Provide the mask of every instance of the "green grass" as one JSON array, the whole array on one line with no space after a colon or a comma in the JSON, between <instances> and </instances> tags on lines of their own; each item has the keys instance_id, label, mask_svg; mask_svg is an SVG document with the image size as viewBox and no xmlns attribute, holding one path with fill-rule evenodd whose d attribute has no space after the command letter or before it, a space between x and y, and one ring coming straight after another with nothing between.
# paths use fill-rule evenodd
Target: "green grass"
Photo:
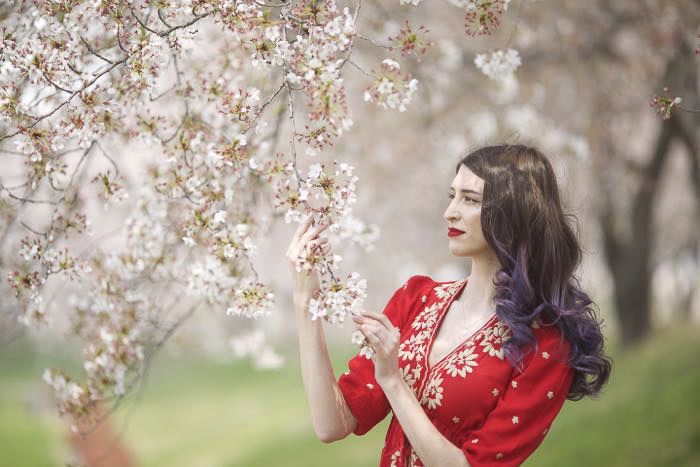
<instances>
[{"instance_id":1,"label":"green grass","mask_svg":"<svg viewBox=\"0 0 700 467\"><path fill-rule=\"evenodd\" d=\"M243 362L230 365L186 359L178 360L158 357L141 398L131 396L113 417L114 427L126 426L124 439L142 466L377 466L389 418L363 437L351 436L337 443L324 445L314 437L298 366L291 361L284 370L273 372L256 372ZM700 328L690 326L662 331L639 348L625 354L615 353L614 369L610 383L600 399L566 403L544 442L526 464L532 466L632 466L700 465ZM40 362L23 348L21 352L4 352L0 357L0 464L27 466L61 465L66 452L63 429L56 417L27 409L26 392L42 390L41 369L52 362ZM331 351L336 375L344 371L352 349L338 348ZM288 359L295 360L294 352Z\"/></svg>"},{"instance_id":2,"label":"green grass","mask_svg":"<svg viewBox=\"0 0 700 467\"><path fill-rule=\"evenodd\" d=\"M697 327L677 327L658 334L639 348L614 359L613 370L609 385L599 400L567 401L548 436L530 459L529 465L555 466L559 465L652 466L699 466L700 462L700 332Z\"/></svg>"}]
</instances>

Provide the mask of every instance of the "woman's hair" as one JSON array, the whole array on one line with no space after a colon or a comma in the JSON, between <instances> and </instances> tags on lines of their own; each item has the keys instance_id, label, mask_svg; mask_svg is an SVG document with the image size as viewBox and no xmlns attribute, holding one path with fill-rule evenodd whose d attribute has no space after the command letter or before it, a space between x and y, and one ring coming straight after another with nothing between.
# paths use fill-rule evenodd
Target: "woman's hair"
<instances>
[{"instance_id":1,"label":"woman's hair","mask_svg":"<svg viewBox=\"0 0 700 467\"><path fill-rule=\"evenodd\" d=\"M548 159L537 149L522 145L498 145L480 148L464 157L457 165L456 172L463 165L485 181L481 212L481 226L485 239L498 257L501 268L494 276L496 313L510 328L512 336L504 345L505 354L513 367L519 367L523 357L522 347L528 344L538 345L530 325L535 318L539 318L543 325L556 325L572 345L568 364L576 371L567 398L573 400L598 394L608 379L611 369L611 360L603 354L604 337L590 297L582 290L574 273L581 260L581 249L576 235L567 221L567 216L577 220L573 214L565 214L562 208L555 174Z\"/></svg>"}]
</instances>

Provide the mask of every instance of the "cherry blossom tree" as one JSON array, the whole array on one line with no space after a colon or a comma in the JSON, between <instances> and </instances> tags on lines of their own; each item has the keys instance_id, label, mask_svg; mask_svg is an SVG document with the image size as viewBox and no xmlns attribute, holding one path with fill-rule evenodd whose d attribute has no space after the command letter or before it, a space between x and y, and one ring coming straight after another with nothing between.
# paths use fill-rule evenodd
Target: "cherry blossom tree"
<instances>
[{"instance_id":1,"label":"cherry blossom tree","mask_svg":"<svg viewBox=\"0 0 700 467\"><path fill-rule=\"evenodd\" d=\"M192 0L179 2L138 0L44 1L3 5L0 53L0 149L5 170L0 176L3 288L5 319L32 329L50 327L59 316L69 323L67 334L83 342L84 375L71 374L59 368L46 369L42 378L54 389L60 414L71 415L73 430L88 433L95 424L90 411L100 401L114 401L112 408L142 379L154 355L182 324L200 307L254 320L271 312L276 296L256 269L256 256L264 234L276 221L297 222L310 215L331 225L329 231L339 239L369 250L379 231L352 215L358 178L353 165L333 159L315 161L353 127L343 71L348 65L360 71L366 89L359 96L379 109L406 111L420 83L400 63L409 56L419 60L432 45L426 27L405 22L398 32L380 42L356 30L363 2L318 1ZM357 272L341 273L341 255L310 252L296 267L321 273L321 290L310 305L311 316L337 325L362 307L367 282ZM498 28L509 1L466 0L457 5L464 13L464 30L468 36L489 35ZM253 357L259 366L277 366L280 361L258 330L233 341L235 353ZM480 67L492 74L508 73L520 63L516 52L482 58ZM358 40L374 45L383 55L376 67L367 70L356 63L352 54Z\"/></svg>"},{"instance_id":2,"label":"cherry blossom tree","mask_svg":"<svg viewBox=\"0 0 700 467\"><path fill-rule=\"evenodd\" d=\"M370 285L388 272L387 261L367 257L368 277L344 269L353 257L372 251L379 238L378 218L391 219L385 247L396 243L434 271L443 266L434 225L441 227L438 209L459 151L493 140L531 138L548 153L560 171L578 174L567 179L571 198L584 199L601 229L603 246L609 233L631 247L621 257L605 247L605 267L614 274L612 293L628 298L650 283L650 258L638 253L654 245L651 236L629 243L631 187L646 186L635 155L655 146L648 131L629 149L630 126L674 128L672 135L697 159L697 136L685 122L696 117L697 87L674 78L693 74L665 68L681 45L697 38L698 11L692 2L574 2L450 0L451 5L417 0L385 4L354 1L89 1L28 1L1 6L0 85L0 161L0 214L3 321L36 331L65 323L66 334L82 344L84 374L71 374L59 368L46 369L44 380L55 390L59 412L71 416L76 432L89 433L96 421L89 416L97 401L113 402L107 417L144 377L154 356L184 325L205 321L200 310L254 323L229 341L232 352L264 368L280 366L282 359L257 325L281 297L259 270L275 225L297 222L308 215L331 224L332 243L346 254L309 254L297 267L321 273L321 291L310 306L311 316L338 326L363 305ZM358 219L352 210L371 202L357 188L364 181L373 199L386 200L373 219ZM649 304L616 299L622 330L641 306L647 325ZM684 235L671 242L674 248L693 239L691 222L682 222ZM619 266L634 260L639 275L631 281ZM634 212L652 213L648 196ZM627 340L633 342L649 330L647 326ZM421 21L403 21L414 10ZM351 340L364 346L357 333Z\"/></svg>"}]
</instances>

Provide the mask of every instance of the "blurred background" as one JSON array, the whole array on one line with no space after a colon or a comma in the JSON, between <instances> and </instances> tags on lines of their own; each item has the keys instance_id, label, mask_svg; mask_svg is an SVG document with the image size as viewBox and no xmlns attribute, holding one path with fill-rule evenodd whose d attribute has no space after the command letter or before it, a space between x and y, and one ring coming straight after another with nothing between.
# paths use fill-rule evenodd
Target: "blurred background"
<instances>
[{"instance_id":1,"label":"blurred background","mask_svg":"<svg viewBox=\"0 0 700 467\"><path fill-rule=\"evenodd\" d=\"M499 30L492 36L474 39L464 36L462 10L447 2L426 2L416 9L385 1L363 3L359 29L379 42L398 31L405 19L426 26L434 43L420 63L409 57L401 62L421 83L406 112L385 111L361 100L368 79L353 66L343 70L354 126L323 158L353 163L360 178L354 214L382 232L370 252L335 244L347 271L357 271L369 281L366 308L380 311L394 291L413 274L426 274L441 282L469 275L469 261L449 255L443 215L456 164L465 152L493 142L523 143L539 147L550 159L557 173L564 204L579 234L585 255L577 276L600 310L614 367L610 381L600 398L566 403L544 442L526 465L700 466L700 172L699 22L700 6L696 1L624 0L558 1L512 0ZM261 370L248 359L239 359L228 338L254 326L246 320L203 309L179 328L157 355L145 380L85 442L69 432L67 421L58 417L41 376L44 368L57 366L80 372L80 346L56 331L28 331L7 320L0 323L0 464L16 466L79 465L89 459L88 465L201 466L377 466L389 419L365 435L326 445L315 439L299 370L288 267L283 256L296 226L277 222L259 243L258 271L276 293L276 311L258 322L283 363L282 368ZM517 48L523 60L514 80L492 81L473 65L476 53L507 47ZM357 349L350 344L351 325L326 328L336 376L343 372ZM376 68L387 51L359 39L352 59L361 67ZM649 102L666 87L683 101L667 120L656 114Z\"/></svg>"}]
</instances>

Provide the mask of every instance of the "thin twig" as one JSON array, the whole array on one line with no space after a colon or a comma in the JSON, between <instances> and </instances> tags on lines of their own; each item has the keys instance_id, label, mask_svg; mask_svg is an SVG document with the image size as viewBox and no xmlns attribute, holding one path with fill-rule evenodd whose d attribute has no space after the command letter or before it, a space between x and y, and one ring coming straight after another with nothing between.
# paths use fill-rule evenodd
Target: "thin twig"
<instances>
[{"instance_id":1,"label":"thin twig","mask_svg":"<svg viewBox=\"0 0 700 467\"><path fill-rule=\"evenodd\" d=\"M391 46L387 45L381 44L370 38L360 33L357 33L357 37L371 43L372 44L378 47L386 49L391 49Z\"/></svg>"},{"instance_id":2,"label":"thin twig","mask_svg":"<svg viewBox=\"0 0 700 467\"><path fill-rule=\"evenodd\" d=\"M55 205L59 203L55 201L45 200L37 200L23 197L15 195L10 191L5 186L0 184L0 189L5 190L10 198L20 201L24 203L37 204L42 204Z\"/></svg>"},{"instance_id":3,"label":"thin twig","mask_svg":"<svg viewBox=\"0 0 700 467\"><path fill-rule=\"evenodd\" d=\"M352 60L350 59L348 59L348 63L349 63L361 72L367 76L373 78L373 79L377 79L377 76L373 75L362 68Z\"/></svg>"},{"instance_id":4,"label":"thin twig","mask_svg":"<svg viewBox=\"0 0 700 467\"><path fill-rule=\"evenodd\" d=\"M106 62L113 65L113 61L112 61L105 57L100 54L92 48L88 42L84 39L82 35L79 35L79 37L89 52Z\"/></svg>"},{"instance_id":5,"label":"thin twig","mask_svg":"<svg viewBox=\"0 0 700 467\"><path fill-rule=\"evenodd\" d=\"M281 85L277 89L267 100L264 104L260 106L260 107L243 132L243 135L247 133L259 119L265 109L276 97L285 86L284 80Z\"/></svg>"},{"instance_id":6,"label":"thin twig","mask_svg":"<svg viewBox=\"0 0 700 467\"><path fill-rule=\"evenodd\" d=\"M23 227L36 235L41 236L45 236L49 233L47 232L40 232L28 226L24 221L20 221L20 225Z\"/></svg>"},{"instance_id":7,"label":"thin twig","mask_svg":"<svg viewBox=\"0 0 700 467\"><path fill-rule=\"evenodd\" d=\"M161 8L158 8L157 11L158 16L161 21L166 27L170 28L173 27L169 24L167 22L163 16Z\"/></svg>"}]
</instances>

